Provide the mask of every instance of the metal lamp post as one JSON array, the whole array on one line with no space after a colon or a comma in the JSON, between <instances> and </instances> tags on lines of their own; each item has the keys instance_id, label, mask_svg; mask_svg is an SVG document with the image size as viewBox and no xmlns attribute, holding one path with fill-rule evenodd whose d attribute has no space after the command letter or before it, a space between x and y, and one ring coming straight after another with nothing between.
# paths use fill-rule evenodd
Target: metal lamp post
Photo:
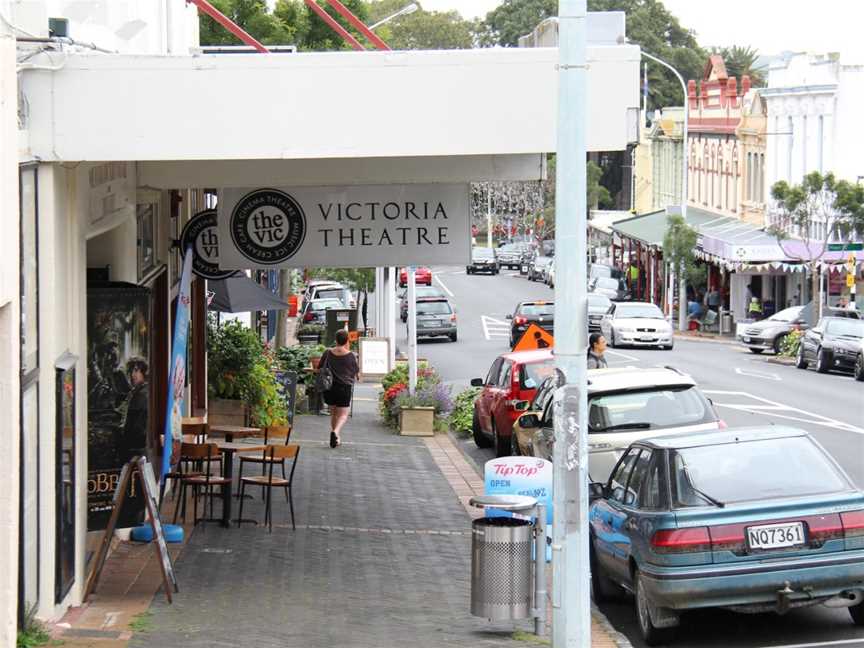
<instances>
[{"instance_id":1,"label":"metal lamp post","mask_svg":"<svg viewBox=\"0 0 864 648\"><path fill-rule=\"evenodd\" d=\"M400 16L410 14L418 10L419 6L415 3L411 3L393 14L369 26L369 30L373 30L382 25Z\"/></svg>"},{"instance_id":2,"label":"metal lamp post","mask_svg":"<svg viewBox=\"0 0 864 648\"><path fill-rule=\"evenodd\" d=\"M682 190L681 213L686 223L687 217L688 183L688 165L687 160L688 138L688 99L687 86L681 74L667 62L642 50L641 55L665 67L673 73L681 85L683 94L683 135L682 158ZM686 326L686 281L681 275L679 287L679 315L678 320L679 330L684 330Z\"/></svg>"}]
</instances>

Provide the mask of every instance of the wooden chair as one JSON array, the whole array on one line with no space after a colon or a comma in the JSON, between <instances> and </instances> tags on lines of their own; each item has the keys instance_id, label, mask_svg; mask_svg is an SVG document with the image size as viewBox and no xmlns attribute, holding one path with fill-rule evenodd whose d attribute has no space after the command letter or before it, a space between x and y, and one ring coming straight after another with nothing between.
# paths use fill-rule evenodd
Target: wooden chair
<instances>
[{"instance_id":1,"label":"wooden chair","mask_svg":"<svg viewBox=\"0 0 864 648\"><path fill-rule=\"evenodd\" d=\"M293 424L283 426L279 425L268 426L264 428L264 445L270 445L272 439L284 437L284 445L288 445L293 428ZM266 456L257 453L253 454L239 454L239 462L238 480L242 480L244 463L261 464L262 468L262 475L266 475L266 468L270 461ZM286 478L285 458L277 458L272 461L281 465L282 477ZM235 497L240 498L239 491Z\"/></svg>"},{"instance_id":2,"label":"wooden chair","mask_svg":"<svg viewBox=\"0 0 864 648\"><path fill-rule=\"evenodd\" d=\"M272 492L274 488L284 488L290 509L292 525L292 529L296 531L292 486L300 448L296 443L286 445L268 445L263 452L262 456L267 473L259 476L245 477L240 480L240 507L237 522L239 528L243 520L242 513L246 486L259 486L266 490L265 499L265 518L264 523L268 524L269 532L272 533ZM290 472L287 478L273 475L273 469L280 459L284 461L288 459L293 459Z\"/></svg>"},{"instance_id":3,"label":"wooden chair","mask_svg":"<svg viewBox=\"0 0 864 648\"><path fill-rule=\"evenodd\" d=\"M183 477L203 474L193 465L190 468L191 459L183 456L182 451L183 446L203 443L206 436L206 431L202 432L197 429L192 430L187 435L186 430L188 426L184 424L181 446L181 451L180 458L174 470L166 473L161 481L158 505L161 512L163 502L166 488L169 480L173 480L177 484L181 484ZM172 499L177 501L177 492L173 491ZM181 505L178 503L177 508Z\"/></svg>"},{"instance_id":4,"label":"wooden chair","mask_svg":"<svg viewBox=\"0 0 864 648\"><path fill-rule=\"evenodd\" d=\"M194 466L200 465L202 470L200 473L186 474L181 478L181 486L179 495L180 503L175 510L174 523L176 524L179 510L182 505L182 518L185 523L187 486L192 488L193 502L193 525L199 521L197 514L198 506L198 498L203 488L204 498L209 498L210 510L210 517L213 518L213 487L218 485L221 489L230 484L230 479L211 473L211 467L214 462L219 460L220 453L216 444L207 443L201 444L181 443L181 462L190 462Z\"/></svg>"}]
</instances>

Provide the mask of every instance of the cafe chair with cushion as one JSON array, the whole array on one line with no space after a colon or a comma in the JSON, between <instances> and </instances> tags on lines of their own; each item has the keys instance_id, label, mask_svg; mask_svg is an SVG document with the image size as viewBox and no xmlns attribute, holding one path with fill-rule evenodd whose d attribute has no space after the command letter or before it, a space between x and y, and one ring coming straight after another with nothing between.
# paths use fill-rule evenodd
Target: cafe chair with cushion
<instances>
[{"instance_id":1,"label":"cafe chair with cushion","mask_svg":"<svg viewBox=\"0 0 864 648\"><path fill-rule=\"evenodd\" d=\"M265 516L264 523L268 524L269 532L272 533L272 493L274 488L284 488L288 502L291 515L292 529L296 531L292 486L300 448L296 443L286 445L268 445L264 450L262 455L266 469L264 474L259 476L243 477L240 481L240 508L237 523L239 527L243 520L243 507L245 490L246 486L259 486L265 489ZM274 466L281 460L286 461L292 459L290 472L287 477L274 476Z\"/></svg>"},{"instance_id":2,"label":"cafe chair with cushion","mask_svg":"<svg viewBox=\"0 0 864 648\"><path fill-rule=\"evenodd\" d=\"M271 444L273 439L284 438L284 444L288 446L293 427L293 425L275 425L264 427L264 438L263 443L266 445ZM270 461L267 457L257 453L251 454L239 454L239 463L238 481L243 479L243 468L245 463L258 464L262 466L262 475L266 475L267 470L267 466ZM283 478L286 478L285 457L273 459L274 462L280 465ZM239 491L236 497L240 497Z\"/></svg>"},{"instance_id":3,"label":"cafe chair with cushion","mask_svg":"<svg viewBox=\"0 0 864 648\"><path fill-rule=\"evenodd\" d=\"M210 518L213 518L213 488L217 486L223 489L230 484L230 479L221 476L212 474L212 464L219 459L218 445L210 443L196 444L182 443L181 448L181 461L187 461L201 466L201 473L185 474L181 480L181 486L179 495L180 505L175 510L174 521L176 525L179 508L182 506L182 518L185 523L187 487L192 487L193 505L193 523L197 524L199 520L197 515L198 509L198 500L201 495L209 499L210 511ZM205 499L205 508L207 503Z\"/></svg>"}]
</instances>

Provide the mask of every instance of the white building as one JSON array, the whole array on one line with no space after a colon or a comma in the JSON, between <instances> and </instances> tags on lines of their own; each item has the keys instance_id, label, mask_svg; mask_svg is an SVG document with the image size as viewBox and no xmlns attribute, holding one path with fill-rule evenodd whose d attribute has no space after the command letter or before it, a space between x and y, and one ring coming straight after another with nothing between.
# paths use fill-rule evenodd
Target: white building
<instances>
[{"instance_id":1,"label":"white building","mask_svg":"<svg viewBox=\"0 0 864 648\"><path fill-rule=\"evenodd\" d=\"M552 48L403 52L203 55L197 52L197 10L183 2L0 0L0 12L14 28L0 27L0 206L14 214L21 182L21 236L12 217L0 242L0 405L6 434L0 436L0 456L7 458L7 487L0 494L0 647L13 646L16 617L24 606L35 605L40 619L55 620L82 602L89 521L88 496L106 489L103 476L87 457L98 422L90 413L96 399L87 389L120 369L110 361L120 345L136 343L149 354L152 436L161 430L168 371L170 307L178 292L179 252L171 245L214 188L231 187L435 184L542 179L545 153L556 149L557 50ZM638 108L638 48L609 39L589 45L588 147L592 150L621 150L631 141L627 118ZM146 293L151 312L143 328L124 328L116 338L89 327L88 308L106 279L127 284L129 294ZM206 281L195 279L192 292L192 350L187 407L206 407L206 359L203 352ZM68 17L68 37L99 49L48 36L48 17ZM57 402L59 376L75 400ZM624 37L623 13L609 22ZM19 244L27 263L18 268Z\"/></svg>"}]
</instances>

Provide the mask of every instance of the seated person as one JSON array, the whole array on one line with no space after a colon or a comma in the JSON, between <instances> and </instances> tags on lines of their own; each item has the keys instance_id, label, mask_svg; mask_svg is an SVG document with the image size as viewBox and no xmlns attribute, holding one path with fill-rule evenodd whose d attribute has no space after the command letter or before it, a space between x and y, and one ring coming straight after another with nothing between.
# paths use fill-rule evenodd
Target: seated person
<instances>
[{"instance_id":1,"label":"seated person","mask_svg":"<svg viewBox=\"0 0 864 648\"><path fill-rule=\"evenodd\" d=\"M699 302L691 299L688 303L687 309L688 317L692 319L697 319L701 318L702 314L702 307Z\"/></svg>"}]
</instances>

